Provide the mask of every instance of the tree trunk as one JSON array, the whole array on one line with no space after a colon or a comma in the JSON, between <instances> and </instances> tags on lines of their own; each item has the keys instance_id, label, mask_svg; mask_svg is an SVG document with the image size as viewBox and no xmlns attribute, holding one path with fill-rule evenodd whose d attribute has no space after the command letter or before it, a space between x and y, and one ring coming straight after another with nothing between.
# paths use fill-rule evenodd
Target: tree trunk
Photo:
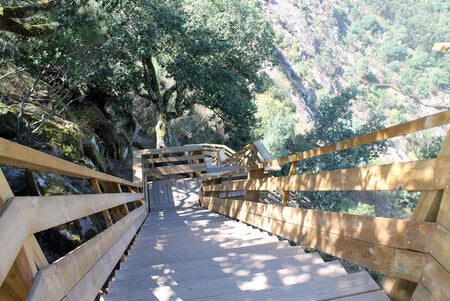
<instances>
[{"instance_id":1,"label":"tree trunk","mask_svg":"<svg viewBox=\"0 0 450 301\"><path fill-rule=\"evenodd\" d=\"M170 134L168 114L166 113L159 113L157 125L156 123L156 148L160 148L169 147L170 145Z\"/></svg>"}]
</instances>

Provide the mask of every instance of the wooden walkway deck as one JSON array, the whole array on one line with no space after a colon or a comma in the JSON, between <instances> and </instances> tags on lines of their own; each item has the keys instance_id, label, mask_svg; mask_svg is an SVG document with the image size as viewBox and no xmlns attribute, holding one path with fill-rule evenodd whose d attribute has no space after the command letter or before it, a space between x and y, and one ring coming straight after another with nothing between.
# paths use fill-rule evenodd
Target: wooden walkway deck
<instances>
[{"instance_id":1,"label":"wooden walkway deck","mask_svg":"<svg viewBox=\"0 0 450 301\"><path fill-rule=\"evenodd\" d=\"M104 300L110 301L121 300L329 300L340 298L339 300L389 300L366 271L348 275L339 262L324 262L317 253L305 253L301 247L291 247L287 241L281 241L276 237L249 226L198 207L198 199L199 179L183 179L170 181L160 181L151 183L149 188L151 212L144 224L133 246L115 274L115 280L109 283L108 294L103 296Z\"/></svg>"}]
</instances>

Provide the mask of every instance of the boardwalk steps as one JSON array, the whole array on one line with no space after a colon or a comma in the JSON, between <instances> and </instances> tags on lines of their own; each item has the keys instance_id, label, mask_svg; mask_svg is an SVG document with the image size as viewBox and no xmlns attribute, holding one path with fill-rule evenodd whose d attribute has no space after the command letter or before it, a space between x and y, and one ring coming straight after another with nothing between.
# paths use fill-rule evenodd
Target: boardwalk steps
<instances>
[{"instance_id":1,"label":"boardwalk steps","mask_svg":"<svg viewBox=\"0 0 450 301\"><path fill-rule=\"evenodd\" d=\"M183 179L179 180L153 182L149 189L151 212L141 229L140 233L119 269L115 273L115 280L109 283L108 294L102 297L107 301L124 300L312 300L325 300L348 297L340 300L388 300L386 296L366 272L347 274L339 262L324 262L317 253L305 253L301 247L291 247L287 241L280 241L275 237L245 224L198 207L198 191L200 184L199 179Z\"/></svg>"}]
</instances>

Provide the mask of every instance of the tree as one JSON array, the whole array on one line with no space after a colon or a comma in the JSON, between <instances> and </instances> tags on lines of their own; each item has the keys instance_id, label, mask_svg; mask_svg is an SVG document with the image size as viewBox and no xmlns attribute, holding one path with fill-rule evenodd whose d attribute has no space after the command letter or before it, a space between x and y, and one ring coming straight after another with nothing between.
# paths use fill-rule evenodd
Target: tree
<instances>
[{"instance_id":1,"label":"tree","mask_svg":"<svg viewBox=\"0 0 450 301\"><path fill-rule=\"evenodd\" d=\"M319 99L317 103L319 109L321 113L313 116L313 126L305 138L314 147L319 147L331 144L351 138L377 130L382 124L377 116L372 116L367 125L356 128L352 124L353 118L351 108L351 102L356 96L356 91L352 88L348 88L339 95L335 97L326 96ZM385 142L381 141L373 144L356 147L304 160L299 163L298 168L301 173L307 173L356 167L366 165L372 160L378 157L380 153L384 150L386 146ZM345 201L343 192L333 191L328 192L304 192L301 197L301 200L307 200L307 202L300 202L300 207L313 208L341 212L345 209L347 205Z\"/></svg>"},{"instance_id":2,"label":"tree","mask_svg":"<svg viewBox=\"0 0 450 301\"><path fill-rule=\"evenodd\" d=\"M110 64L116 64L114 77L120 79L143 98L152 104L151 108L158 113L158 121L156 126L157 148L170 145L169 125L170 121L181 116L184 111L197 102L213 110L228 123L240 123L246 125L251 122L253 109L249 87L257 80L257 73L263 61L272 58L272 34L269 23L260 16L255 5L240 1L196 1L155 1L133 0L113 6L114 17L109 27L110 38L104 47L108 49Z\"/></svg>"}]
</instances>

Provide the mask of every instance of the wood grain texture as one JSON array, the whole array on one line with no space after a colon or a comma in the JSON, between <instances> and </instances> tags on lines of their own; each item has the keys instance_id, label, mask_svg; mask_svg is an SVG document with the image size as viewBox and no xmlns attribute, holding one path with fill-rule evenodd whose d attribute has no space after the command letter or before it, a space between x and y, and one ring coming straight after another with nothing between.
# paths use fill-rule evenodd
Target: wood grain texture
<instances>
[{"instance_id":1,"label":"wood grain texture","mask_svg":"<svg viewBox=\"0 0 450 301\"><path fill-rule=\"evenodd\" d=\"M323 232L327 232L395 248L407 249L411 249L424 252L430 249L431 241L435 228L435 224L385 218L354 215L288 207L279 206L252 202L247 202L240 200L224 199L203 197L202 202L207 202L211 200L215 203L230 209L230 211L243 212L269 218L284 223L312 229L317 229ZM413 244L409 243L413 239L420 241Z\"/></svg>"},{"instance_id":2,"label":"wood grain texture","mask_svg":"<svg viewBox=\"0 0 450 301\"><path fill-rule=\"evenodd\" d=\"M291 176L295 175L297 166L298 165L298 161L293 161L291 164L289 172L289 174L287 175ZM287 191L283 191L282 202L281 202L283 206L287 206L287 202L290 195L290 191L288 189Z\"/></svg>"},{"instance_id":3,"label":"wood grain texture","mask_svg":"<svg viewBox=\"0 0 450 301\"><path fill-rule=\"evenodd\" d=\"M128 230L133 224L142 222L146 215L145 207L141 207L137 210L135 210L115 224L60 259L39 272L40 276L35 282L29 296L28 300L60 300L73 288L104 255ZM116 263L109 263L111 270Z\"/></svg>"},{"instance_id":4,"label":"wood grain texture","mask_svg":"<svg viewBox=\"0 0 450 301\"><path fill-rule=\"evenodd\" d=\"M421 282L431 293L437 300L450 300L450 281L449 272L433 258L431 257L426 264L421 278Z\"/></svg>"},{"instance_id":5,"label":"wood grain texture","mask_svg":"<svg viewBox=\"0 0 450 301\"><path fill-rule=\"evenodd\" d=\"M0 215L0 283L3 283L16 258L30 233L27 224L27 222L24 217L21 208L15 198L14 198L4 206Z\"/></svg>"},{"instance_id":6,"label":"wood grain texture","mask_svg":"<svg viewBox=\"0 0 450 301\"><path fill-rule=\"evenodd\" d=\"M436 261L440 263L447 271L450 271L450 232L441 226L439 224L433 236L432 241L430 253L432 257L436 259Z\"/></svg>"},{"instance_id":7,"label":"wood grain texture","mask_svg":"<svg viewBox=\"0 0 450 301\"><path fill-rule=\"evenodd\" d=\"M24 242L22 247L20 250L4 280L0 282L0 299L5 301L10 300L25 300L33 282L38 268L42 268L48 264L48 262L34 235L29 235ZM1 170L0 171L0 210L3 208L5 203L13 201L14 195ZM14 229L14 226L10 225L8 227ZM11 252L16 252L16 250L12 248ZM0 235L4 235L1 232ZM2 218L1 213L0 218Z\"/></svg>"},{"instance_id":8,"label":"wood grain texture","mask_svg":"<svg viewBox=\"0 0 450 301\"><path fill-rule=\"evenodd\" d=\"M143 210L143 211L134 222L120 238L92 267L66 295L67 300L93 300L98 293L99 290L106 281L117 263L127 248L130 242L144 221L147 215L147 211Z\"/></svg>"},{"instance_id":9,"label":"wood grain texture","mask_svg":"<svg viewBox=\"0 0 450 301\"><path fill-rule=\"evenodd\" d=\"M121 183L121 184L135 186L136 184L123 179L99 172L89 168L81 166L27 147L2 138L0 138L0 163L10 165L59 174L87 179L94 178L107 181Z\"/></svg>"},{"instance_id":10,"label":"wood grain texture","mask_svg":"<svg viewBox=\"0 0 450 301\"><path fill-rule=\"evenodd\" d=\"M410 219L420 221L425 221L436 222L443 194L443 190L436 190L438 191L423 192L419 199L417 204ZM450 132L448 132L446 137L443 143L437 158L442 158L450 156ZM442 188L449 188L447 186Z\"/></svg>"},{"instance_id":11,"label":"wood grain texture","mask_svg":"<svg viewBox=\"0 0 450 301\"><path fill-rule=\"evenodd\" d=\"M98 195L69 195L55 196L33 197L16 197L15 200L18 207L20 207L21 213L25 219L24 223L32 234L71 221L120 205L138 200L143 198L143 193L130 193L112 194L111 193ZM4 218L0 218L1 223Z\"/></svg>"},{"instance_id":12,"label":"wood grain texture","mask_svg":"<svg viewBox=\"0 0 450 301\"><path fill-rule=\"evenodd\" d=\"M419 283L417 287L414 291L413 295L412 295L410 300L413 301L437 301L437 300L432 294L424 285Z\"/></svg>"}]
</instances>

